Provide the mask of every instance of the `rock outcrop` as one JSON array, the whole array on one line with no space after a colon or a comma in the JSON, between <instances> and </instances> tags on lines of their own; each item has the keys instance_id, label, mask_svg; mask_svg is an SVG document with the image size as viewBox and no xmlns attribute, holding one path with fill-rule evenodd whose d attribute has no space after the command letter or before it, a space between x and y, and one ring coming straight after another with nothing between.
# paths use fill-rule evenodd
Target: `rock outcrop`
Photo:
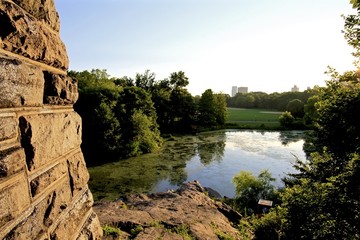
<instances>
[{"instance_id":1,"label":"rock outcrop","mask_svg":"<svg viewBox=\"0 0 360 240\"><path fill-rule=\"evenodd\" d=\"M109 202L105 202L99 203L94 206L94 210L98 215L102 224L121 229L120 239L126 239L130 237L137 239L186 239L186 237L190 237L194 239L241 239L238 231L233 227L241 218L240 214L236 212L224 203L217 201L211 199L204 188L196 181L184 184L179 190L162 193L150 194L149 195L141 194L127 196L120 200ZM108 239L113 239L109 236ZM116 239L120 236L116 236Z\"/></svg>"},{"instance_id":2,"label":"rock outcrop","mask_svg":"<svg viewBox=\"0 0 360 240\"><path fill-rule=\"evenodd\" d=\"M87 184L89 177L80 147L81 141L81 118L72 108L78 97L77 82L67 76L68 58L65 46L59 37L60 23L53 0L0 0L0 159L0 239L101 239L102 231L98 218L92 208L93 200Z\"/></svg>"}]
</instances>

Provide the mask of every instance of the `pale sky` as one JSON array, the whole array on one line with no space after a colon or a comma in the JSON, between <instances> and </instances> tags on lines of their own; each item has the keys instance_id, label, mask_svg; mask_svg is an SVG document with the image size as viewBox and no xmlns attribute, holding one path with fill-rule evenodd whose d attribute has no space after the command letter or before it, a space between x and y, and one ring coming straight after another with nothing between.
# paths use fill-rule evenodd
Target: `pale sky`
<instances>
[{"instance_id":1,"label":"pale sky","mask_svg":"<svg viewBox=\"0 0 360 240\"><path fill-rule=\"evenodd\" d=\"M231 86L247 86L249 91L278 92L289 91L295 83L302 91L315 85L324 86L327 77L324 73L329 65L341 72L354 69L353 65L352 48L348 46L341 32L344 22L341 15L353 12L348 0L173 0L55 0L61 23L61 37L66 45L70 61L70 69L80 71L96 68L106 69L111 76L116 77L128 76L134 78L136 73L142 73L147 69L155 73L158 80L166 78L173 72L184 71L190 82L188 89L193 95L198 95L210 88L215 92L231 93Z\"/></svg>"}]
</instances>

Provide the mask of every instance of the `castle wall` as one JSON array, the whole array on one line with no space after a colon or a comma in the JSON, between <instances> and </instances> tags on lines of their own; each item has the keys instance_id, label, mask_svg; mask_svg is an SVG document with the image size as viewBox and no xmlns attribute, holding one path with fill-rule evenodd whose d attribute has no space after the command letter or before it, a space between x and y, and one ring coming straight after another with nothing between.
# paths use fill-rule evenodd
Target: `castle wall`
<instances>
[{"instance_id":1,"label":"castle wall","mask_svg":"<svg viewBox=\"0 0 360 240\"><path fill-rule=\"evenodd\" d=\"M93 200L87 184L89 176L80 147L81 141L81 118L72 108L78 97L77 82L67 76L68 60L66 49L60 38L60 22L53 0L0 0L0 239L100 239L102 232L98 219L92 208Z\"/></svg>"}]
</instances>

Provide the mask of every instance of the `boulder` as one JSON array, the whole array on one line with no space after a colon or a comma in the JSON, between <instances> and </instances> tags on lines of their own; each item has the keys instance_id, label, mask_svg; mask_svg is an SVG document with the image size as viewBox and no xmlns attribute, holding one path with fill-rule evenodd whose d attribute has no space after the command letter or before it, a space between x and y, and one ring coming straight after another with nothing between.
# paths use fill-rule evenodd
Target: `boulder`
<instances>
[{"instance_id":1,"label":"boulder","mask_svg":"<svg viewBox=\"0 0 360 240\"><path fill-rule=\"evenodd\" d=\"M183 239L185 235L190 236L196 239L218 239L226 236L233 239L242 239L238 231L232 224L240 221L241 215L233 210L225 204L216 201L210 198L203 187L196 181L183 184L178 190L160 193L150 194L138 194L125 196L123 199L111 202L102 202L94 205L94 210L98 215L102 225L108 225L120 228L124 232L124 236L130 235L136 239ZM231 222L228 217L231 216Z\"/></svg>"}]
</instances>

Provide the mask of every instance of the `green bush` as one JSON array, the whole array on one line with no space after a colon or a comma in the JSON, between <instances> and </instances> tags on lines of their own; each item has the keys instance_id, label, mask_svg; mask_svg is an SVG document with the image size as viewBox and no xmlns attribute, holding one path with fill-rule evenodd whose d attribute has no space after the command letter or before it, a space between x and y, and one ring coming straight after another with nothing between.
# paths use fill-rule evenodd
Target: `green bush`
<instances>
[{"instance_id":1,"label":"green bush","mask_svg":"<svg viewBox=\"0 0 360 240\"><path fill-rule=\"evenodd\" d=\"M110 236L117 237L121 236L121 230L119 228L113 227L110 226L106 224L103 228L103 235L106 236Z\"/></svg>"},{"instance_id":2,"label":"green bush","mask_svg":"<svg viewBox=\"0 0 360 240\"><path fill-rule=\"evenodd\" d=\"M281 207L278 207L271 209L271 211L260 218L252 218L252 223L254 231L255 239L259 239L276 240L281 239L283 231L282 232L285 221L284 219L283 212L284 211Z\"/></svg>"},{"instance_id":3,"label":"green bush","mask_svg":"<svg viewBox=\"0 0 360 240\"><path fill-rule=\"evenodd\" d=\"M290 112L287 111L283 113L279 118L280 125L287 128L288 127L289 127L294 123L295 119Z\"/></svg>"},{"instance_id":4,"label":"green bush","mask_svg":"<svg viewBox=\"0 0 360 240\"><path fill-rule=\"evenodd\" d=\"M256 210L258 201L260 199L266 199L273 198L276 194L275 188L271 183L275 180L267 170L263 170L256 178L251 172L247 171L242 171L233 178L233 183L235 184L236 192L236 196L234 200L235 208L243 214L253 213Z\"/></svg>"}]
</instances>

